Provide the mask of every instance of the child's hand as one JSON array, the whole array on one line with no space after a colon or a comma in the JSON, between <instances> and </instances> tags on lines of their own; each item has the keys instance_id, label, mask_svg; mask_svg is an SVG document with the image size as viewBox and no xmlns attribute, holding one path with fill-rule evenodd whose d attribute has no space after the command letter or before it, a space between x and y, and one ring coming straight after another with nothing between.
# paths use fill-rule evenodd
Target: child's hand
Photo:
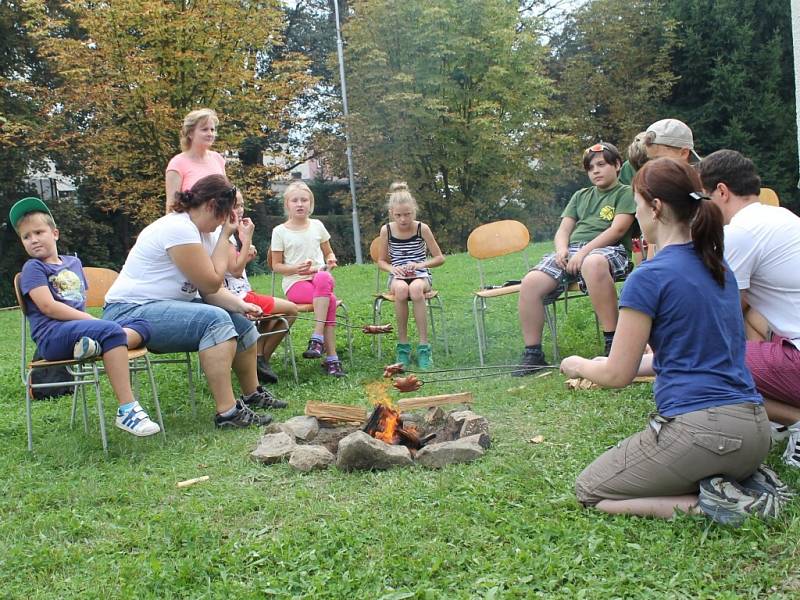
<instances>
[{"instance_id":1,"label":"child's hand","mask_svg":"<svg viewBox=\"0 0 800 600\"><path fill-rule=\"evenodd\" d=\"M560 369L563 374L569 378L576 378L581 377L579 366L585 359L578 356L569 356L560 362Z\"/></svg>"},{"instance_id":2,"label":"child's hand","mask_svg":"<svg viewBox=\"0 0 800 600\"><path fill-rule=\"evenodd\" d=\"M329 257L326 261L327 270L332 270L338 266L337 260L334 255L333 257Z\"/></svg>"},{"instance_id":3,"label":"child's hand","mask_svg":"<svg viewBox=\"0 0 800 600\"><path fill-rule=\"evenodd\" d=\"M223 238L227 239L237 230L239 223L239 219L237 214L235 211L231 211L228 218L223 221L222 226L222 230L221 234Z\"/></svg>"},{"instance_id":4,"label":"child's hand","mask_svg":"<svg viewBox=\"0 0 800 600\"><path fill-rule=\"evenodd\" d=\"M243 301L242 312L246 317L250 319L254 319L262 316L262 309L257 305L252 303L244 302Z\"/></svg>"},{"instance_id":5,"label":"child's hand","mask_svg":"<svg viewBox=\"0 0 800 600\"><path fill-rule=\"evenodd\" d=\"M248 262L249 262L255 259L257 255L257 248L253 245L251 244L249 249L248 250Z\"/></svg>"},{"instance_id":6,"label":"child's hand","mask_svg":"<svg viewBox=\"0 0 800 600\"><path fill-rule=\"evenodd\" d=\"M298 269L297 274L303 276L311 275L313 272L312 267L313 261L309 258L304 261L298 265Z\"/></svg>"},{"instance_id":7,"label":"child's hand","mask_svg":"<svg viewBox=\"0 0 800 600\"><path fill-rule=\"evenodd\" d=\"M555 256L555 261L558 267L562 269L566 269L569 257L569 253L568 249L561 251L556 251Z\"/></svg>"},{"instance_id":8,"label":"child's hand","mask_svg":"<svg viewBox=\"0 0 800 600\"><path fill-rule=\"evenodd\" d=\"M406 276L414 276L416 272L420 267L418 263L412 262L404 265L404 268L406 272Z\"/></svg>"},{"instance_id":9,"label":"child's hand","mask_svg":"<svg viewBox=\"0 0 800 600\"><path fill-rule=\"evenodd\" d=\"M392 275L396 278L406 278L406 269L405 264L401 266L392 266L390 271Z\"/></svg>"},{"instance_id":10,"label":"child's hand","mask_svg":"<svg viewBox=\"0 0 800 600\"><path fill-rule=\"evenodd\" d=\"M582 249L573 255L568 261L566 267L567 272L571 275L577 275L581 268L582 264L586 257L587 253Z\"/></svg>"},{"instance_id":11,"label":"child's hand","mask_svg":"<svg viewBox=\"0 0 800 600\"><path fill-rule=\"evenodd\" d=\"M246 240L251 240L253 235L254 229L254 222L249 218L245 217L240 219L237 227L240 239L244 242Z\"/></svg>"}]
</instances>

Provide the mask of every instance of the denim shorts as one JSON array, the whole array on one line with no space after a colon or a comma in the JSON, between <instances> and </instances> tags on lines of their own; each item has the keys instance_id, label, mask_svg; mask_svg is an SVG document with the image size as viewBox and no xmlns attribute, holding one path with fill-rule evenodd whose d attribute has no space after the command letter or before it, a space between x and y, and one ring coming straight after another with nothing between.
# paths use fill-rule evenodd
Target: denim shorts
<instances>
[{"instance_id":1,"label":"denim shorts","mask_svg":"<svg viewBox=\"0 0 800 600\"><path fill-rule=\"evenodd\" d=\"M742 403L695 411L671 418L654 416L648 428L618 443L599 457L580 474L576 483L576 494L579 501L586 506L593 506L604 499L619 500L635 498L669 496L697 493L699 480L714 475L724 475L740 480L750 476L766 457L770 444L770 428L767 414L762 404Z\"/></svg>"},{"instance_id":2,"label":"denim shorts","mask_svg":"<svg viewBox=\"0 0 800 600\"><path fill-rule=\"evenodd\" d=\"M257 340L258 334L253 323L242 315L229 312L221 308L203 303L200 299L190 302L171 300L161 300L143 304L123 303L105 304L103 318L118 321L124 318L139 318L148 321L151 327L151 338L147 345L148 349L157 353L169 353L202 351L237 337L237 352L250 348Z\"/></svg>"}]
</instances>

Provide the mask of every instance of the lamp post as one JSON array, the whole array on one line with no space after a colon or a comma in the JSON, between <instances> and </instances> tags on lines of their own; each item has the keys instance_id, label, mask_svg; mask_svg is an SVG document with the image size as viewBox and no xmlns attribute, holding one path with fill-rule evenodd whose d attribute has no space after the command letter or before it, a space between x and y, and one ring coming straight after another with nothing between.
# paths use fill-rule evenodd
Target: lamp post
<instances>
[{"instance_id":1,"label":"lamp post","mask_svg":"<svg viewBox=\"0 0 800 600\"><path fill-rule=\"evenodd\" d=\"M356 197L352 153L349 130L348 117L349 113L348 108L345 76L343 51L338 4L338 0L333 0L335 14L337 41L337 50L339 71L341 87L341 92L345 122L345 136L350 190L352 202L352 214L353 236L356 264L363 264L361 247L360 230Z\"/></svg>"}]
</instances>

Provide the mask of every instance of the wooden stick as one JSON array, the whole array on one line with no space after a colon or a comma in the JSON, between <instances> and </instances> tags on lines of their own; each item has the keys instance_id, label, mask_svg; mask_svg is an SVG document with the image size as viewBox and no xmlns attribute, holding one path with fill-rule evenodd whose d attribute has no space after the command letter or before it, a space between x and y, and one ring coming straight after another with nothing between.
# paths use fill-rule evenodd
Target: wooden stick
<instances>
[{"instance_id":1,"label":"wooden stick","mask_svg":"<svg viewBox=\"0 0 800 600\"><path fill-rule=\"evenodd\" d=\"M179 488L186 488L198 483L205 482L211 478L207 475L187 480L177 482L176 487Z\"/></svg>"},{"instance_id":2,"label":"wooden stick","mask_svg":"<svg viewBox=\"0 0 800 600\"><path fill-rule=\"evenodd\" d=\"M306 404L304 413L308 416L313 416L326 421L343 421L353 423L362 423L366 417L366 410L362 407L329 403L315 402L310 401Z\"/></svg>"},{"instance_id":3,"label":"wooden stick","mask_svg":"<svg viewBox=\"0 0 800 600\"><path fill-rule=\"evenodd\" d=\"M448 404L455 404L459 403L470 404L473 402L473 394L469 391L460 393L402 399L397 402L397 405L400 410L411 410L417 408L424 408Z\"/></svg>"}]
</instances>

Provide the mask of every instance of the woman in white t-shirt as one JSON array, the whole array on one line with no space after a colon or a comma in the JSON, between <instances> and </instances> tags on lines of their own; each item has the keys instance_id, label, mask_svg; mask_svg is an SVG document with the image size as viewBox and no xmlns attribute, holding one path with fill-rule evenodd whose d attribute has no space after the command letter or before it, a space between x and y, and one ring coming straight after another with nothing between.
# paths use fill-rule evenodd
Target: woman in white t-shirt
<instances>
[{"instance_id":1,"label":"woman in white t-shirt","mask_svg":"<svg viewBox=\"0 0 800 600\"><path fill-rule=\"evenodd\" d=\"M237 297L224 288L223 283L229 259L229 237L237 229L238 221L234 208L236 189L222 175L211 175L200 180L189 191L177 193L174 210L147 226L139 235L118 277L107 293L104 318L114 320L135 316L149 322L153 332L147 348L158 353L197 351L217 408L216 427L242 427L268 424L271 420L270 415L257 415L250 408L282 407L286 404L274 398L258 384L256 372L256 344L258 335L253 323L246 317L260 315L260 308ZM231 384L231 367L236 372L243 394L236 400ZM213 234L221 226L220 235Z\"/></svg>"},{"instance_id":2,"label":"woman in white t-shirt","mask_svg":"<svg viewBox=\"0 0 800 600\"><path fill-rule=\"evenodd\" d=\"M167 166L165 176L166 198L166 213L170 212L173 208L176 193L189 191L201 178L215 174L226 176L225 165L225 160L222 155L210 149L216 138L216 132L219 121L216 113L211 109L205 108L192 111L185 116L180 133L180 141L182 152L171 159Z\"/></svg>"}]
</instances>

